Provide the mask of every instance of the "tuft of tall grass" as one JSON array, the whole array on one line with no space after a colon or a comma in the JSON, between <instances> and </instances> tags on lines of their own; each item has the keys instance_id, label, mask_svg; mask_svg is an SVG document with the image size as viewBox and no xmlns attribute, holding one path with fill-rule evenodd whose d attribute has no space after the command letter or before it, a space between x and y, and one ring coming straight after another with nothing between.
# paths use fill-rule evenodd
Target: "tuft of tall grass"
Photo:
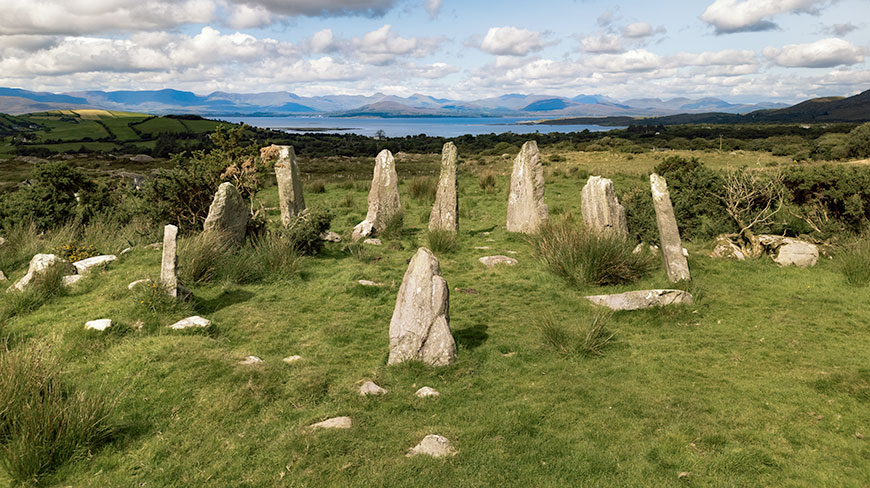
<instances>
[{"instance_id":1,"label":"tuft of tall grass","mask_svg":"<svg viewBox=\"0 0 870 488\"><path fill-rule=\"evenodd\" d=\"M227 281L239 284L243 284L266 281L280 281L289 279L297 274L301 265L303 253L300 249L300 244L291 232L282 231L265 233L250 240L243 247L235 247L228 244L226 239L215 233L202 233L182 241L179 251L179 277L183 283L192 284L220 281Z\"/></svg>"},{"instance_id":2,"label":"tuft of tall grass","mask_svg":"<svg viewBox=\"0 0 870 488\"><path fill-rule=\"evenodd\" d=\"M182 239L179 244L178 253L178 275L180 280L187 285L210 282L218 278L221 266L225 260L229 259L232 249L231 240L220 232L204 232Z\"/></svg>"},{"instance_id":3,"label":"tuft of tall grass","mask_svg":"<svg viewBox=\"0 0 870 488\"><path fill-rule=\"evenodd\" d=\"M387 220L384 226L383 230L377 232L377 237L392 240L400 239L402 236L404 224L404 213L399 212Z\"/></svg>"},{"instance_id":4,"label":"tuft of tall grass","mask_svg":"<svg viewBox=\"0 0 870 488\"><path fill-rule=\"evenodd\" d=\"M62 280L66 270L61 266L53 266L36 276L24 290L6 293L0 305L0 325L13 317L34 311L55 297L63 295L65 291Z\"/></svg>"},{"instance_id":5,"label":"tuft of tall grass","mask_svg":"<svg viewBox=\"0 0 870 488\"><path fill-rule=\"evenodd\" d=\"M557 274L563 277L574 286L599 286L626 283L638 280L654 268L654 257L644 253L634 254L632 244L621 237L585 232L576 226L570 215L565 219L545 225L534 235L530 237L530 241L537 256Z\"/></svg>"},{"instance_id":6,"label":"tuft of tall grass","mask_svg":"<svg viewBox=\"0 0 870 488\"><path fill-rule=\"evenodd\" d=\"M861 287L866 286L870 283L870 240L863 238L849 245L846 249L839 257L839 268L845 279L848 284Z\"/></svg>"},{"instance_id":7,"label":"tuft of tall grass","mask_svg":"<svg viewBox=\"0 0 870 488\"><path fill-rule=\"evenodd\" d=\"M494 172L490 171L486 171L480 175L478 181L480 188L487 194L496 192L496 177Z\"/></svg>"},{"instance_id":8,"label":"tuft of tall grass","mask_svg":"<svg viewBox=\"0 0 870 488\"><path fill-rule=\"evenodd\" d=\"M22 267L36 254L40 253L46 246L40 232L37 227L33 222L20 222L7 228L5 235L6 243L0 247L0 269L8 271Z\"/></svg>"},{"instance_id":9,"label":"tuft of tall grass","mask_svg":"<svg viewBox=\"0 0 870 488\"><path fill-rule=\"evenodd\" d=\"M438 181L432 177L415 177L410 182L410 194L412 198L420 202L427 203L431 203L435 201Z\"/></svg>"},{"instance_id":10,"label":"tuft of tall grass","mask_svg":"<svg viewBox=\"0 0 870 488\"><path fill-rule=\"evenodd\" d=\"M49 358L47 350L38 346L12 351L5 349L0 354L0 462L13 480L22 484L36 484L48 474L77 455L81 455L111 439L116 430L109 419L115 404L101 395L90 395L74 390L62 382L60 369L57 363Z\"/></svg>"},{"instance_id":11,"label":"tuft of tall grass","mask_svg":"<svg viewBox=\"0 0 870 488\"><path fill-rule=\"evenodd\" d=\"M310 182L308 186L309 186L308 191L312 193L326 193L325 181L318 179Z\"/></svg>"},{"instance_id":12,"label":"tuft of tall grass","mask_svg":"<svg viewBox=\"0 0 870 488\"><path fill-rule=\"evenodd\" d=\"M543 344L561 354L570 356L581 355L588 357L599 356L603 354L603 350L614 338L615 334L607 329L607 324L612 316L612 312L605 310L595 310L589 318L584 331L582 325L567 324L551 315L545 315L537 321L536 326L540 331Z\"/></svg>"},{"instance_id":13,"label":"tuft of tall grass","mask_svg":"<svg viewBox=\"0 0 870 488\"><path fill-rule=\"evenodd\" d=\"M455 232L444 230L435 230L433 231L429 231L427 236L429 247L434 253L449 253L455 251L458 246L457 240Z\"/></svg>"}]
</instances>

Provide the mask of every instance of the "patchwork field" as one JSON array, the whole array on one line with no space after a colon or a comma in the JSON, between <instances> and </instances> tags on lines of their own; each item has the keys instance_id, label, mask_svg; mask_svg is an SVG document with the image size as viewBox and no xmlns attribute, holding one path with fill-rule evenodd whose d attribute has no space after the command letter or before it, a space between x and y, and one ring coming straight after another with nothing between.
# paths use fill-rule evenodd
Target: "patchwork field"
<instances>
[{"instance_id":1,"label":"patchwork field","mask_svg":"<svg viewBox=\"0 0 870 488\"><path fill-rule=\"evenodd\" d=\"M112 419L121 434L100 449L79 456L42 482L47 486L737 486L867 486L870 482L870 424L870 340L867 289L846 284L836 256L824 256L814 269L781 268L766 259L737 262L707 258L704 244L687 243L695 306L613 314L605 326L616 335L600 357L564 353L547 345L541 327L549 321L583 335L596 312L582 296L669 286L662 269L630 286L573 288L534 257L530 243L504 229L510 161L499 158L465 162L459 176L460 226L457 250L437 254L450 289L450 325L459 348L456 364L436 369L413 364L386 367L389 322L408 259L427 242L425 228L433 201L415 190L410 174L437 174L437 157L399 158L400 192L405 212L404 229L378 246L347 246L351 228L365 217L371 160L348 163L345 175L325 181L318 162L301 160L308 205L334 209L332 227L346 243L328 243L320 255L304 258L291 279L272 278L242 285L233 281L192 284L193 300L172 308L148 307L146 294L128 291L127 283L159 274L161 251L144 246L159 239L157 228L119 238L95 228L87 236L100 253L117 253L134 243L134 250L63 296L0 323L14 349L40 343L64 364L64 379L84 392L104 394L116 402ZM563 161L548 163L546 197L554 220L578 215L585 170L613 178L618 191L644 182L640 176L658 162L656 154L565 153ZM447 459L409 458L404 453L430 433L449 437L459 454ZM787 165L789 161L751 153L723 156L694 153L713 167ZM194 313L214 321L213 328L197 333L171 332L165 326ZM351 430L308 432L306 426L340 414L353 418ZM520 264L488 269L477 258L499 254L513 255ZM360 397L356 390L367 378L390 391L382 397ZM85 321L111 317L117 326L106 333L83 330ZM261 192L272 225L278 221L276 188ZM482 189L477 176L485 169L497 173L494 189ZM419 399L413 393L424 385L440 391L440 398ZM26 261L4 271L14 281L26 272ZM45 236L44 251L63 243L63 236ZM249 354L266 360L262 365L238 364ZM191 256L182 251L179 266L192 266ZM291 365L281 361L292 354L304 359ZM375 281L382 287L362 287L360 279Z\"/></svg>"}]
</instances>

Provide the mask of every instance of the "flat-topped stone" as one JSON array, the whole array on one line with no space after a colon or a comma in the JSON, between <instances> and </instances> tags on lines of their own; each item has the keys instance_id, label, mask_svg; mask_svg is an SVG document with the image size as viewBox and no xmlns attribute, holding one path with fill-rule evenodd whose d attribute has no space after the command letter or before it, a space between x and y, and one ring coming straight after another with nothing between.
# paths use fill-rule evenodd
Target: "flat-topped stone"
<instances>
[{"instance_id":1,"label":"flat-topped stone","mask_svg":"<svg viewBox=\"0 0 870 488\"><path fill-rule=\"evenodd\" d=\"M368 280L358 280L358 283L363 286L370 287L381 287L384 285L383 284Z\"/></svg>"},{"instance_id":2,"label":"flat-topped stone","mask_svg":"<svg viewBox=\"0 0 870 488\"><path fill-rule=\"evenodd\" d=\"M437 458L456 455L457 451L452 446L450 441L446 438L442 436L433 434L427 436L416 446L408 451L406 456L426 455Z\"/></svg>"},{"instance_id":3,"label":"flat-topped stone","mask_svg":"<svg viewBox=\"0 0 870 488\"><path fill-rule=\"evenodd\" d=\"M86 322L85 329L100 331L104 331L112 326L112 319L99 319L98 320L94 320Z\"/></svg>"},{"instance_id":4,"label":"flat-topped stone","mask_svg":"<svg viewBox=\"0 0 870 488\"><path fill-rule=\"evenodd\" d=\"M479 258L479 262L490 268L494 267L498 265L503 265L514 266L519 262L514 258L502 255L497 255L495 256L491 256L483 257Z\"/></svg>"},{"instance_id":5,"label":"flat-topped stone","mask_svg":"<svg viewBox=\"0 0 870 488\"><path fill-rule=\"evenodd\" d=\"M682 290L662 289L655 289L653 290L642 290L610 295L604 295L586 296L585 298L596 305L603 306L618 311L625 311L636 310L673 305L690 305L694 303L692 295Z\"/></svg>"},{"instance_id":6,"label":"flat-topped stone","mask_svg":"<svg viewBox=\"0 0 870 488\"><path fill-rule=\"evenodd\" d=\"M79 274L84 275L94 268L107 265L117 260L117 256L113 255L101 255L74 262L73 264Z\"/></svg>"},{"instance_id":7,"label":"flat-topped stone","mask_svg":"<svg viewBox=\"0 0 870 488\"><path fill-rule=\"evenodd\" d=\"M415 394L417 397L422 398L436 397L440 396L440 392L429 387L424 386L416 391Z\"/></svg>"},{"instance_id":8,"label":"flat-topped stone","mask_svg":"<svg viewBox=\"0 0 870 488\"><path fill-rule=\"evenodd\" d=\"M770 235L759 235L758 238L761 243L770 253L773 260L781 266L787 266L792 265L803 268L815 266L818 262L819 252L817 245L801 240L793 238Z\"/></svg>"},{"instance_id":9,"label":"flat-topped stone","mask_svg":"<svg viewBox=\"0 0 870 488\"><path fill-rule=\"evenodd\" d=\"M362 396L371 396L384 395L388 393L388 391L371 381L365 381L361 386L358 393Z\"/></svg>"},{"instance_id":10,"label":"flat-topped stone","mask_svg":"<svg viewBox=\"0 0 870 488\"><path fill-rule=\"evenodd\" d=\"M205 328L211 325L211 321L207 319L203 318L199 316L193 316L181 320L169 326L169 328L176 330L186 329L191 328Z\"/></svg>"},{"instance_id":11,"label":"flat-topped stone","mask_svg":"<svg viewBox=\"0 0 870 488\"><path fill-rule=\"evenodd\" d=\"M363 241L365 245L366 244L376 246L382 246L382 242L380 239L376 238L368 238Z\"/></svg>"},{"instance_id":12,"label":"flat-topped stone","mask_svg":"<svg viewBox=\"0 0 870 488\"><path fill-rule=\"evenodd\" d=\"M321 422L310 425L308 429L312 430L325 429L350 429L353 423L350 417L343 416L328 419Z\"/></svg>"}]
</instances>

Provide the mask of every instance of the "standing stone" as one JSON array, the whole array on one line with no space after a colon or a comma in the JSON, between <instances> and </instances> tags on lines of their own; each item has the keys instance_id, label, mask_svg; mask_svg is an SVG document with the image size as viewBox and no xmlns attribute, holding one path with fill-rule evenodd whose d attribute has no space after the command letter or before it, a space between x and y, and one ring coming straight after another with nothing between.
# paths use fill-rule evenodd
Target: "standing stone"
<instances>
[{"instance_id":1,"label":"standing stone","mask_svg":"<svg viewBox=\"0 0 870 488\"><path fill-rule=\"evenodd\" d=\"M536 232L542 224L546 223L548 219L548 207L544 202L544 182L543 167L541 162L537 145L535 141L529 141L524 144L514 163L511 179L511 185L508 203L506 224L508 232L517 232L529 234Z\"/></svg>"},{"instance_id":2,"label":"standing stone","mask_svg":"<svg viewBox=\"0 0 870 488\"><path fill-rule=\"evenodd\" d=\"M164 229L164 237L162 255L161 275L160 276L161 283L172 297L178 297L177 260L177 236L178 228L173 225L166 225Z\"/></svg>"},{"instance_id":3,"label":"standing stone","mask_svg":"<svg viewBox=\"0 0 870 488\"><path fill-rule=\"evenodd\" d=\"M357 241L362 238L383 231L389 221L396 216L400 214L402 210L399 197L398 186L398 179L393 156L389 150L383 150L376 158L374 173L368 200L368 210L365 220L355 227L353 233L353 240Z\"/></svg>"},{"instance_id":4,"label":"standing stone","mask_svg":"<svg viewBox=\"0 0 870 488\"><path fill-rule=\"evenodd\" d=\"M449 325L449 291L447 283L441 274L439 261L429 249L420 248L411 260L399 290L396 304L389 329L390 349L388 364L395 364L410 360L421 361L433 366L445 366L455 361L457 350Z\"/></svg>"},{"instance_id":5,"label":"standing stone","mask_svg":"<svg viewBox=\"0 0 870 488\"><path fill-rule=\"evenodd\" d=\"M435 203L431 212L429 222L429 231L444 231L457 232L459 228L458 201L457 192L458 187L456 178L457 150L453 142L448 142L443 145L441 165L441 171L437 190Z\"/></svg>"},{"instance_id":6,"label":"standing stone","mask_svg":"<svg viewBox=\"0 0 870 488\"><path fill-rule=\"evenodd\" d=\"M628 232L625 208L619 203L611 180L597 176L591 176L581 191L581 209L586 229L591 232L601 235L609 235L627 238Z\"/></svg>"},{"instance_id":7,"label":"standing stone","mask_svg":"<svg viewBox=\"0 0 870 488\"><path fill-rule=\"evenodd\" d=\"M287 226L306 208L304 200L302 183L293 146L281 146L273 145L266 148L261 149L261 156L265 161L277 157L274 167L277 181L282 225Z\"/></svg>"},{"instance_id":8,"label":"standing stone","mask_svg":"<svg viewBox=\"0 0 870 488\"><path fill-rule=\"evenodd\" d=\"M250 211L243 198L234 185L228 181L220 185L216 193L203 227L205 232L214 231L225 233L232 242L239 244L243 243L250 215Z\"/></svg>"},{"instance_id":9,"label":"standing stone","mask_svg":"<svg viewBox=\"0 0 870 488\"><path fill-rule=\"evenodd\" d=\"M650 177L651 189L659 233L664 265L669 280L673 283L683 280L691 280L687 260L684 254L671 200L665 179L654 173Z\"/></svg>"}]
</instances>

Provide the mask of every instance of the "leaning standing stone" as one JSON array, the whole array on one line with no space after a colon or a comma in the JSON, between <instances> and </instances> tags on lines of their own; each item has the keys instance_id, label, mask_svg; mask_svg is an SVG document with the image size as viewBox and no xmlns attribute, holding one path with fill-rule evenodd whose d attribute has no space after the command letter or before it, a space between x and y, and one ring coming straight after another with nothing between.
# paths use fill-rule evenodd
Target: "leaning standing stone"
<instances>
[{"instance_id":1,"label":"leaning standing stone","mask_svg":"<svg viewBox=\"0 0 870 488\"><path fill-rule=\"evenodd\" d=\"M306 208L303 193L302 184L293 146L281 146L273 145L266 148L261 149L261 158L271 160L270 156L276 156L277 160L274 166L277 182L282 225L287 226Z\"/></svg>"},{"instance_id":2,"label":"leaning standing stone","mask_svg":"<svg viewBox=\"0 0 870 488\"><path fill-rule=\"evenodd\" d=\"M383 150L376 158L374 173L368 200L368 210L365 220L355 227L353 233L353 240L355 241L384 230L387 224L391 219L400 214L402 210L399 197L398 186L398 179L393 156L389 150Z\"/></svg>"},{"instance_id":3,"label":"leaning standing stone","mask_svg":"<svg viewBox=\"0 0 870 488\"><path fill-rule=\"evenodd\" d=\"M447 283L441 274L439 261L429 249L420 248L411 260L400 287L396 304L389 329L390 349L388 364L395 364L410 360L420 361L433 366L442 366L450 364L456 360L456 346L449 325L449 291Z\"/></svg>"},{"instance_id":4,"label":"leaning standing stone","mask_svg":"<svg viewBox=\"0 0 870 488\"><path fill-rule=\"evenodd\" d=\"M160 277L161 283L172 297L178 297L177 260L177 236L178 228L173 225L166 225L164 229L164 237L162 255L161 275Z\"/></svg>"},{"instance_id":5,"label":"leaning standing stone","mask_svg":"<svg viewBox=\"0 0 870 488\"><path fill-rule=\"evenodd\" d=\"M250 214L250 211L243 198L234 185L228 181L220 185L211 205L203 228L205 232L214 231L224 233L235 243L239 244L243 243Z\"/></svg>"},{"instance_id":6,"label":"leaning standing stone","mask_svg":"<svg viewBox=\"0 0 870 488\"><path fill-rule=\"evenodd\" d=\"M457 150L453 142L448 142L443 145L441 165L441 171L437 190L435 203L431 212L429 222L429 231L443 231L458 232L459 225L456 168L457 162Z\"/></svg>"},{"instance_id":7,"label":"leaning standing stone","mask_svg":"<svg viewBox=\"0 0 870 488\"><path fill-rule=\"evenodd\" d=\"M651 189L659 232L665 270L669 280L673 283L683 280L690 280L690 275L687 260L684 254L671 200L665 179L654 173L650 177Z\"/></svg>"},{"instance_id":8,"label":"leaning standing stone","mask_svg":"<svg viewBox=\"0 0 870 488\"><path fill-rule=\"evenodd\" d=\"M548 219L548 207L544 202L544 184L543 167L541 162L537 145L535 141L529 141L524 144L514 163L511 179L511 185L507 210L507 231L512 232L517 232L529 234L536 232Z\"/></svg>"},{"instance_id":9,"label":"leaning standing stone","mask_svg":"<svg viewBox=\"0 0 870 488\"><path fill-rule=\"evenodd\" d=\"M609 235L627 238L628 232L625 208L619 203L611 180L597 176L591 176L581 191L581 209L586 229L599 235Z\"/></svg>"}]
</instances>

